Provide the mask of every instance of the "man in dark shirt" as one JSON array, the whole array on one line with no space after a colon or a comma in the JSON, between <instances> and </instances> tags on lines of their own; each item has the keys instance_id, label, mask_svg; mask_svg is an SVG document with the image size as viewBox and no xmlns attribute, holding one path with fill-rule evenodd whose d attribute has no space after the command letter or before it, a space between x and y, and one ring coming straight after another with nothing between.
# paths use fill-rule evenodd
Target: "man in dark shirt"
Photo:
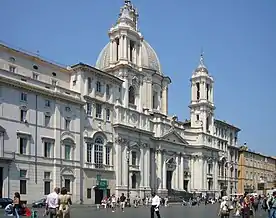
<instances>
[{"instance_id":1,"label":"man in dark shirt","mask_svg":"<svg viewBox=\"0 0 276 218\"><path fill-rule=\"evenodd\" d=\"M122 193L122 195L120 197L120 206L122 211L124 212L126 197L125 198L124 193Z\"/></svg>"}]
</instances>

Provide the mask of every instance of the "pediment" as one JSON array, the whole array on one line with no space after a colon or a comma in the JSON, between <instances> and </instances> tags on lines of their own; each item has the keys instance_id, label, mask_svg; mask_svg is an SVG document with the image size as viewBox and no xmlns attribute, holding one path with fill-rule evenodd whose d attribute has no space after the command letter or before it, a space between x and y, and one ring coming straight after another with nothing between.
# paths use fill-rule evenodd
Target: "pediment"
<instances>
[{"instance_id":1,"label":"pediment","mask_svg":"<svg viewBox=\"0 0 276 218\"><path fill-rule=\"evenodd\" d=\"M174 130L171 131L161 137L162 140L174 143L187 144L189 143L183 138Z\"/></svg>"}]
</instances>

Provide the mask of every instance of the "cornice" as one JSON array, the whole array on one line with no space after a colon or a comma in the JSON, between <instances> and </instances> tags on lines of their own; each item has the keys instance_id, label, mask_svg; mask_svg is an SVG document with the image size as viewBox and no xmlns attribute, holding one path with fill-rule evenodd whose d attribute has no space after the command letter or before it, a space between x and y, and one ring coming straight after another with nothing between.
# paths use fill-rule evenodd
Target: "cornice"
<instances>
[{"instance_id":1,"label":"cornice","mask_svg":"<svg viewBox=\"0 0 276 218\"><path fill-rule=\"evenodd\" d=\"M77 104L84 105L86 102L76 99L69 95L64 95L60 93L43 87L35 86L28 84L28 82L21 81L11 78L7 78L0 76L0 81L6 84L6 85L21 89L23 88L32 92L35 92L45 96L49 96L49 97L71 102ZM69 89L68 91L70 91Z\"/></svg>"}]
</instances>

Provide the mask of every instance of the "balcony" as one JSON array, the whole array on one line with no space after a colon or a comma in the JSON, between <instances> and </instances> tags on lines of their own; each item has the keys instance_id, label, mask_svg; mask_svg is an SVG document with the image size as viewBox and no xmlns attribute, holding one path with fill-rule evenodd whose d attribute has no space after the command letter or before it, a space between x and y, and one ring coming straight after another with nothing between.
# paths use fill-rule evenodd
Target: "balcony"
<instances>
[{"instance_id":1,"label":"balcony","mask_svg":"<svg viewBox=\"0 0 276 218\"><path fill-rule=\"evenodd\" d=\"M92 163L86 162L85 164L84 162L84 167L82 168L87 169L92 169L102 171L112 171L114 170L114 166L110 165L103 164L99 163Z\"/></svg>"},{"instance_id":2,"label":"balcony","mask_svg":"<svg viewBox=\"0 0 276 218\"><path fill-rule=\"evenodd\" d=\"M140 171L139 166L140 165L129 165L129 171L133 171L136 172Z\"/></svg>"},{"instance_id":3,"label":"balcony","mask_svg":"<svg viewBox=\"0 0 276 218\"><path fill-rule=\"evenodd\" d=\"M213 173L211 172L207 172L207 178L213 178Z\"/></svg>"}]
</instances>

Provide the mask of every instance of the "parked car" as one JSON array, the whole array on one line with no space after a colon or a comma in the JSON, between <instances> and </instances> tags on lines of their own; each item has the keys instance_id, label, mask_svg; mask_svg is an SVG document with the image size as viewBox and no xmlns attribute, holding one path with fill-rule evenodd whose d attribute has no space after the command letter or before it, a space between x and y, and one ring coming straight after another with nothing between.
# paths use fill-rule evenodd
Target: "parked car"
<instances>
[{"instance_id":1,"label":"parked car","mask_svg":"<svg viewBox=\"0 0 276 218\"><path fill-rule=\"evenodd\" d=\"M4 208L8 205L13 203L13 200L10 198L0 198L0 208Z\"/></svg>"},{"instance_id":2,"label":"parked car","mask_svg":"<svg viewBox=\"0 0 276 218\"><path fill-rule=\"evenodd\" d=\"M41 208L46 206L46 198L42 198L42 199L35 201L32 203L32 207L35 208Z\"/></svg>"}]
</instances>

